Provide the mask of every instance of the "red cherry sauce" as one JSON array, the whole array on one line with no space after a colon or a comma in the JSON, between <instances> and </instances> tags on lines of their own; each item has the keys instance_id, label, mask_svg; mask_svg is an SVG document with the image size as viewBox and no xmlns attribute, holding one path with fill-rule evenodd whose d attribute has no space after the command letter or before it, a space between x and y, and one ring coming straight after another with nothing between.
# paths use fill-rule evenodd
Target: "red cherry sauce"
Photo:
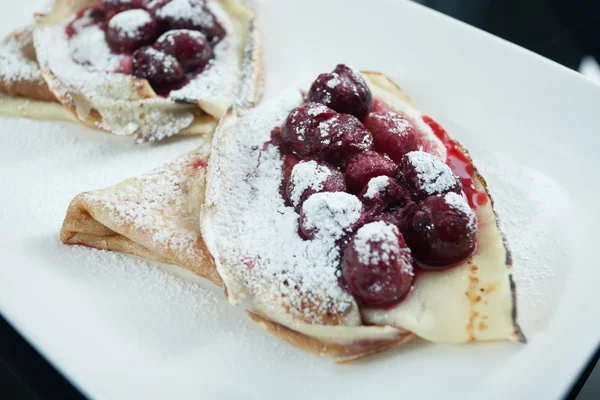
<instances>
[{"instance_id":1,"label":"red cherry sauce","mask_svg":"<svg viewBox=\"0 0 600 400\"><path fill-rule=\"evenodd\" d=\"M475 170L471 162L461 149L457 142L452 139L444 129L432 118L428 116L423 116L422 119L433 131L436 136L440 139L447 149L447 158L446 162L457 176L461 179L463 190L472 209L475 209L486 204L488 198L486 193L478 191L475 187Z\"/></svg>"},{"instance_id":2,"label":"red cherry sauce","mask_svg":"<svg viewBox=\"0 0 600 400\"><path fill-rule=\"evenodd\" d=\"M193 162L192 167L195 169L202 168L206 168L208 164L207 163L206 161L202 159L198 159Z\"/></svg>"}]
</instances>

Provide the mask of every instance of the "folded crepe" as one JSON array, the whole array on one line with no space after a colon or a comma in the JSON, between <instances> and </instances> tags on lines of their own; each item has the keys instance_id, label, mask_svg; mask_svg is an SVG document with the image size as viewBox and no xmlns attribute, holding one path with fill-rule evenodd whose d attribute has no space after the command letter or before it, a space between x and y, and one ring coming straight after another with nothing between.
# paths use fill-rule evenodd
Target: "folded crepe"
<instances>
[{"instance_id":1,"label":"folded crepe","mask_svg":"<svg viewBox=\"0 0 600 400\"><path fill-rule=\"evenodd\" d=\"M79 194L70 204L60 235L61 239L65 244L78 245L133 254L150 260L174 264L187 269L222 287L222 284L200 234L199 225L199 211L204 199L205 169L210 150L209 139L196 150L181 156L174 161L137 178L128 179L112 187Z\"/></svg>"},{"instance_id":2,"label":"folded crepe","mask_svg":"<svg viewBox=\"0 0 600 400\"><path fill-rule=\"evenodd\" d=\"M224 96L214 96L212 92L205 95L211 98L215 97L220 102L205 100L191 103L187 100L168 102L157 97L144 79L142 86L148 90L141 94L142 99L127 107L127 102L111 100L102 104L113 108L104 117L97 110L92 99L77 95L71 89L67 90L57 76L69 74L59 68L63 65L59 63L54 70L50 68L48 58L53 52L50 47L57 45L47 36L51 26L62 20L70 13L94 2L89 0L66 1L56 1L51 13L36 15L37 24L28 26L9 35L0 46L0 114L42 120L55 120L79 122L91 128L123 134L135 134L139 141L157 140L175 133L182 135L201 135L213 132L221 115L230 104ZM241 81L236 90L240 88L258 93L262 84L262 64L259 32L254 25L254 15L252 11L236 0L222 0L217 2L230 14L232 35L242 40L238 54ZM193 116L188 126L165 132L166 120L188 120L189 115ZM134 105L144 107L147 112L139 114L129 112ZM165 116L160 124L155 119L159 116ZM135 131L128 131L134 125L140 128ZM42 52L36 54L36 46ZM41 69L40 62L46 67Z\"/></svg>"}]
</instances>

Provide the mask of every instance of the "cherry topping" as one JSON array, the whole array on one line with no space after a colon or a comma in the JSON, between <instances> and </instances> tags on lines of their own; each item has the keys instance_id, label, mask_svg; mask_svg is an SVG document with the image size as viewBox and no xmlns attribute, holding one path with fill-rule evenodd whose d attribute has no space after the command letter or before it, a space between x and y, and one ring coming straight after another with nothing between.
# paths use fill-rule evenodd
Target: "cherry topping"
<instances>
[{"instance_id":1,"label":"cherry topping","mask_svg":"<svg viewBox=\"0 0 600 400\"><path fill-rule=\"evenodd\" d=\"M173 30L162 35L157 41L154 47L164 52L173 56L177 59L187 72L197 71L205 67L213 55L212 49L204 34L198 31L184 30Z\"/></svg>"},{"instance_id":2,"label":"cherry topping","mask_svg":"<svg viewBox=\"0 0 600 400\"><path fill-rule=\"evenodd\" d=\"M411 122L405 118L397 114L390 112L371 112L364 121L365 126L372 133L376 150L388 154L394 161L399 162L406 153L419 149L419 137L415 128Z\"/></svg>"},{"instance_id":3,"label":"cherry topping","mask_svg":"<svg viewBox=\"0 0 600 400\"><path fill-rule=\"evenodd\" d=\"M147 46L139 49L133 53L132 62L133 73L136 77L147 79L157 92L163 92L174 86L180 84L185 78L183 67L179 63L174 57L152 47Z\"/></svg>"},{"instance_id":4,"label":"cherry topping","mask_svg":"<svg viewBox=\"0 0 600 400\"><path fill-rule=\"evenodd\" d=\"M371 150L373 145L373 140L371 135L357 118L348 114L337 114L319 124L318 128L322 145L322 156L331 163L338 166L343 165L349 158L356 154Z\"/></svg>"},{"instance_id":5,"label":"cherry topping","mask_svg":"<svg viewBox=\"0 0 600 400\"><path fill-rule=\"evenodd\" d=\"M124 11L135 9L141 9L145 8L149 0L102 0L102 5L105 10L107 14L107 20L109 20L115 15Z\"/></svg>"},{"instance_id":6,"label":"cherry topping","mask_svg":"<svg viewBox=\"0 0 600 400\"><path fill-rule=\"evenodd\" d=\"M420 261L434 267L444 266L460 262L469 256L475 248L475 239L477 228L476 216L463 197L455 193L448 193L443 195L436 195L428 197L412 209L405 222L403 231L407 242L415 257Z\"/></svg>"},{"instance_id":7,"label":"cherry topping","mask_svg":"<svg viewBox=\"0 0 600 400\"><path fill-rule=\"evenodd\" d=\"M327 107L317 103L305 103L291 111L283 125L281 135L285 144L291 147L294 151L302 156L306 156L318 153L324 149L329 144L322 141L331 139L322 138L322 134L318 128L319 123L335 115L335 112Z\"/></svg>"},{"instance_id":8,"label":"cherry topping","mask_svg":"<svg viewBox=\"0 0 600 400\"><path fill-rule=\"evenodd\" d=\"M341 264L342 277L347 287L360 303L369 306L375 306L399 302L410 290L414 275L411 253L397 227L381 221L367 224L358 230L345 250Z\"/></svg>"},{"instance_id":9,"label":"cherry topping","mask_svg":"<svg viewBox=\"0 0 600 400\"><path fill-rule=\"evenodd\" d=\"M158 33L158 28L151 15L147 11L140 9L133 9L117 14L111 18L108 24L106 35L107 42L113 51L118 53L131 52L142 46L152 43L155 40Z\"/></svg>"},{"instance_id":10,"label":"cherry topping","mask_svg":"<svg viewBox=\"0 0 600 400\"><path fill-rule=\"evenodd\" d=\"M368 215L367 219L378 219L383 220L396 221L390 218L378 218L385 211L395 211L396 209L403 208L412 203L410 195L407 190L397 183L394 179L387 176L378 176L371 179L359 194L359 198L365 207Z\"/></svg>"},{"instance_id":11,"label":"cherry topping","mask_svg":"<svg viewBox=\"0 0 600 400\"><path fill-rule=\"evenodd\" d=\"M402 158L398 166L397 180L407 188L409 189L415 201L419 201L430 195L449 193L447 192L461 193L462 186L460 180L444 162L431 154L420 151L415 151L407 154Z\"/></svg>"},{"instance_id":12,"label":"cherry topping","mask_svg":"<svg viewBox=\"0 0 600 400\"><path fill-rule=\"evenodd\" d=\"M324 192L311 195L302 205L299 223L301 236L306 239L313 239L317 237L324 239L338 241L362 224L363 218L363 207L361 202L353 195L343 192Z\"/></svg>"},{"instance_id":13,"label":"cherry topping","mask_svg":"<svg viewBox=\"0 0 600 400\"><path fill-rule=\"evenodd\" d=\"M361 120L366 117L373 102L371 91L362 76L344 64L338 64L332 73L319 75L312 85L307 96L308 101L321 103L331 108L340 113L350 114Z\"/></svg>"},{"instance_id":14,"label":"cherry topping","mask_svg":"<svg viewBox=\"0 0 600 400\"><path fill-rule=\"evenodd\" d=\"M371 179L380 176L386 176L390 177L395 175L396 171L396 164L388 157L374 151L370 151L368 152L360 153L348 160L345 167L345 172L349 185L356 190L363 188Z\"/></svg>"},{"instance_id":15,"label":"cherry topping","mask_svg":"<svg viewBox=\"0 0 600 400\"><path fill-rule=\"evenodd\" d=\"M214 44L220 41L226 34L225 30L222 25L218 22L215 16L201 0L173 0L166 2L159 2L154 9L157 16L163 24L165 24L168 30L176 30L180 29L197 30L205 34L209 41Z\"/></svg>"},{"instance_id":16,"label":"cherry topping","mask_svg":"<svg viewBox=\"0 0 600 400\"><path fill-rule=\"evenodd\" d=\"M307 198L313 194L321 192L346 192L346 185L344 175L337 169L325 163L311 160L309 161L302 161L294 166L290 178L287 182L286 191L286 199L295 207L299 207Z\"/></svg>"}]
</instances>

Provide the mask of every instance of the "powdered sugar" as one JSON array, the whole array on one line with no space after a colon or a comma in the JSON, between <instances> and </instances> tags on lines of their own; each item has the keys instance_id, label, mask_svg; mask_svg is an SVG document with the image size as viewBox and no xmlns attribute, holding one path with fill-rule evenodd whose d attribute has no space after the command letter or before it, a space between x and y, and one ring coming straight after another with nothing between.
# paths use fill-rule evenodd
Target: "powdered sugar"
<instances>
[{"instance_id":1,"label":"powdered sugar","mask_svg":"<svg viewBox=\"0 0 600 400\"><path fill-rule=\"evenodd\" d=\"M332 175L330 170L326 166L319 165L316 161L312 160L311 161L301 162L294 166L290 177L290 181L292 184L292 188L290 199L293 205L297 206L303 193L309 188L319 192L323 187L323 183Z\"/></svg>"},{"instance_id":2,"label":"powdered sugar","mask_svg":"<svg viewBox=\"0 0 600 400\"><path fill-rule=\"evenodd\" d=\"M444 199L447 204L463 213L468 216L469 220L468 228L474 231L477 227L476 215L468 204L464 197L452 192L450 192L444 195Z\"/></svg>"},{"instance_id":3,"label":"powdered sugar","mask_svg":"<svg viewBox=\"0 0 600 400\"><path fill-rule=\"evenodd\" d=\"M282 305L293 313L314 322L323 321L328 311L333 313L346 312L353 303L353 299L339 287L336 274L340 256L334 237L339 236L349 222L356 219L359 200L345 193L320 193L309 197L309 222L320 229L313 240L302 240L298 234L298 215L292 207L287 207L279 192L283 166L278 148L271 145L262 151L263 144L269 140L272 129L282 123L291 109L302 103L299 91L292 91L262 104L233 120L225 120L219 133L209 168L215 175L209 175L207 193L207 205L212 212L203 227L203 236L216 261L219 272L227 286L230 300L237 302L248 296L264 306L276 309ZM316 216L321 212L339 206L349 211L333 223L331 219L320 226ZM240 260L255 260L254 267L250 269Z\"/></svg>"},{"instance_id":4,"label":"powdered sugar","mask_svg":"<svg viewBox=\"0 0 600 400\"><path fill-rule=\"evenodd\" d=\"M205 26L211 22L210 16L202 10L202 8L197 6L202 2L191 0L173 0L157 11L157 16L161 18L168 18L176 20L185 20L190 22L197 26Z\"/></svg>"},{"instance_id":5,"label":"powdered sugar","mask_svg":"<svg viewBox=\"0 0 600 400\"><path fill-rule=\"evenodd\" d=\"M199 205L190 210L189 205L190 197L198 195L199 182L204 179L202 171L193 168L193 163L199 158L206 159L210 148L206 145L185 156L180 157L174 162L158 168L147 174L137 178L129 180L111 189L91 192L84 195L88 201L100 203L101 207L105 208L110 211L111 219L121 225L127 224L132 225L139 234L148 232L152 236L152 241L155 246L167 247L176 251L193 253L200 237L197 227L197 216L199 212Z\"/></svg>"},{"instance_id":6,"label":"powdered sugar","mask_svg":"<svg viewBox=\"0 0 600 400\"><path fill-rule=\"evenodd\" d=\"M365 194L365 198L373 198L376 194L381 192L386 189L389 183L389 177L385 176L375 177L370 179L368 183L367 190Z\"/></svg>"},{"instance_id":7,"label":"powdered sugar","mask_svg":"<svg viewBox=\"0 0 600 400\"><path fill-rule=\"evenodd\" d=\"M413 275L412 264L412 259L410 255L410 250L406 247L400 247L398 236L399 236L399 231L397 227L381 221L369 223L360 228L356 233L353 242L354 248L358 255L360 262L365 265L376 266L382 263L388 264L393 260L399 260L398 264L403 268L403 272Z\"/></svg>"},{"instance_id":8,"label":"powdered sugar","mask_svg":"<svg viewBox=\"0 0 600 400\"><path fill-rule=\"evenodd\" d=\"M312 194L303 204L302 211L304 218L304 228L315 232L315 240L330 241L334 242L350 231L353 226L359 221L362 211L362 204L356 196L343 192L327 192Z\"/></svg>"},{"instance_id":9,"label":"powdered sugar","mask_svg":"<svg viewBox=\"0 0 600 400\"><path fill-rule=\"evenodd\" d=\"M117 30L121 36L129 38L137 38L141 36L142 32L141 28L145 25L152 23L152 17L147 11L140 9L130 10L124 11L114 16L108 23L109 28Z\"/></svg>"},{"instance_id":10,"label":"powdered sugar","mask_svg":"<svg viewBox=\"0 0 600 400\"><path fill-rule=\"evenodd\" d=\"M38 65L33 56L32 41L32 28L28 27L20 31L15 35L9 36L0 46L0 80L6 83L11 83L23 81L34 82L38 81L40 85L45 84L42 78Z\"/></svg>"},{"instance_id":11,"label":"powdered sugar","mask_svg":"<svg viewBox=\"0 0 600 400\"><path fill-rule=\"evenodd\" d=\"M112 52L107 44L104 31L97 25L82 24L81 28L76 28L76 33L67 44L74 61L83 66L91 71L114 72L120 67L123 57ZM81 19L85 21L86 17Z\"/></svg>"},{"instance_id":12,"label":"powdered sugar","mask_svg":"<svg viewBox=\"0 0 600 400\"><path fill-rule=\"evenodd\" d=\"M407 154L409 161L414 167L418 175L417 176L419 188L423 190L428 194L442 193L453 187L456 183L456 177L448 166L438 158L428 153L420 151L414 151Z\"/></svg>"}]
</instances>

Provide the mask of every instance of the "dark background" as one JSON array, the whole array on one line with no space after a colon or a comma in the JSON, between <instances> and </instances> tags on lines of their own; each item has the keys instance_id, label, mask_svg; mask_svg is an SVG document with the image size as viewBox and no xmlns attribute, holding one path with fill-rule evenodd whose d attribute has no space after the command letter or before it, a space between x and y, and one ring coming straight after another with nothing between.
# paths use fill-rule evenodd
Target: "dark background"
<instances>
[{"instance_id":1,"label":"dark background","mask_svg":"<svg viewBox=\"0 0 600 400\"><path fill-rule=\"evenodd\" d=\"M568 67L577 70L583 57L590 54L600 61L600 0L415 0L420 3L435 9L529 49ZM0 316L0 399L83 399L84 397L51 366ZM573 386L568 397L572 399L585 400L600 399L600 367L594 369L600 355L598 350Z\"/></svg>"}]
</instances>

